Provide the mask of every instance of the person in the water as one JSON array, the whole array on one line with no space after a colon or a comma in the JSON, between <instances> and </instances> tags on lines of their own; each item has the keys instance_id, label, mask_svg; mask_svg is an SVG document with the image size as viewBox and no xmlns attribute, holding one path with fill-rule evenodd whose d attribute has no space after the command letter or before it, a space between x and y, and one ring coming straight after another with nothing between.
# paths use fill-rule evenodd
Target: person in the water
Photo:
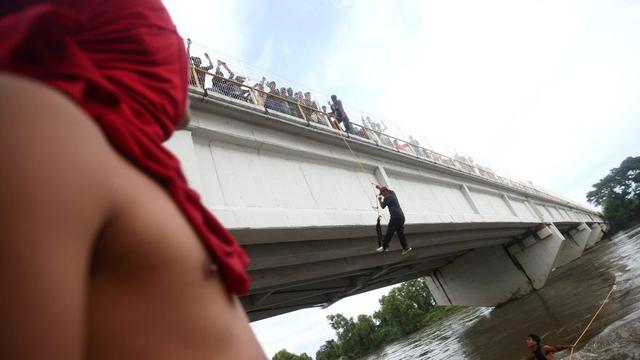
<instances>
[{"instance_id":1,"label":"person in the water","mask_svg":"<svg viewBox=\"0 0 640 360\"><path fill-rule=\"evenodd\" d=\"M542 345L540 337L534 334L530 334L525 340L527 346L532 352L532 354L526 357L522 357L521 360L558 360L553 353L573 348L573 345Z\"/></svg>"}]
</instances>

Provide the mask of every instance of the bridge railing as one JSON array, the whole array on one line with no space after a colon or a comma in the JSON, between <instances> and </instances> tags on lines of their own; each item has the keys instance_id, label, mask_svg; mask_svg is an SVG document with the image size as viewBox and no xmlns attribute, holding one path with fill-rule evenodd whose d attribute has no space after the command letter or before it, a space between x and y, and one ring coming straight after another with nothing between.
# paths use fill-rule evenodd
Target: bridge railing
<instances>
[{"instance_id":1,"label":"bridge railing","mask_svg":"<svg viewBox=\"0 0 640 360\"><path fill-rule=\"evenodd\" d=\"M283 87L279 89L264 77L254 83L256 78L245 75L249 72L239 72L238 69L246 69L239 60L233 65L237 68L233 73L225 61L218 60L213 72L213 66L196 66L190 57L190 86L204 92L205 96L218 97L250 105L278 115L288 120L305 122L308 126L312 123L331 129L348 137L356 137L373 143L380 147L454 169L539 196L560 198L522 182L513 180L497 174L490 169L466 160L445 155L422 146L410 136L409 141L380 130L387 130L368 116L362 115L362 125L350 121L352 130L348 133L339 125L335 115L327 110L327 106L319 106L320 102L311 90L293 92L293 87ZM291 89L284 97L281 93ZM226 76L220 69L228 70ZM218 53L215 58L221 58Z\"/></svg>"}]
</instances>

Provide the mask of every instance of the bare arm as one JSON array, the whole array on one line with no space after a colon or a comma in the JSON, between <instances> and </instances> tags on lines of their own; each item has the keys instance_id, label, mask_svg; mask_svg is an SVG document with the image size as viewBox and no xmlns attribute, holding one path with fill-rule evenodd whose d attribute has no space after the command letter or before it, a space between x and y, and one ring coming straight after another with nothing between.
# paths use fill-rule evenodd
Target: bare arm
<instances>
[{"instance_id":1,"label":"bare arm","mask_svg":"<svg viewBox=\"0 0 640 360\"><path fill-rule=\"evenodd\" d=\"M564 350L570 349L574 347L573 345L545 345L542 350L545 354L549 353L553 353L558 352Z\"/></svg>"},{"instance_id":2,"label":"bare arm","mask_svg":"<svg viewBox=\"0 0 640 360\"><path fill-rule=\"evenodd\" d=\"M205 71L209 71L209 70L213 69L213 65L209 55L206 52L204 55L205 57L208 61L209 65L205 67L201 67L201 69Z\"/></svg>"},{"instance_id":3,"label":"bare arm","mask_svg":"<svg viewBox=\"0 0 640 360\"><path fill-rule=\"evenodd\" d=\"M228 72L229 73L229 77L227 78L232 79L234 78L234 74L229 68L226 63L223 63L223 65Z\"/></svg>"},{"instance_id":4,"label":"bare arm","mask_svg":"<svg viewBox=\"0 0 640 360\"><path fill-rule=\"evenodd\" d=\"M0 299L0 333L4 337L0 342L0 359L63 359L78 360L84 358L86 300L88 295L89 261L93 242L107 216L110 201L102 185L106 181L101 163L103 159L94 150L103 139L92 121L60 94L40 84L14 76L0 73L0 137L0 172L3 176L0 192Z\"/></svg>"}]
</instances>

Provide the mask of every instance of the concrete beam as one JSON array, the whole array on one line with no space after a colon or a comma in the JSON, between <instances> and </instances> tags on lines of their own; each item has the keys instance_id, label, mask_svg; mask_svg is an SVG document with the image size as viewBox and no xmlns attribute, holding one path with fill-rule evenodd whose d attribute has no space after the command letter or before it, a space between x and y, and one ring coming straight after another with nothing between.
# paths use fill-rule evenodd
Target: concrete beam
<instances>
[{"instance_id":1,"label":"concrete beam","mask_svg":"<svg viewBox=\"0 0 640 360\"><path fill-rule=\"evenodd\" d=\"M588 239L591 233L591 230L584 222L579 225L565 234L566 241L564 241L554 264L553 269L564 265L580 257L585 249Z\"/></svg>"},{"instance_id":2,"label":"concrete beam","mask_svg":"<svg viewBox=\"0 0 640 360\"><path fill-rule=\"evenodd\" d=\"M438 304L443 305L490 306L505 302L514 297L520 297L531 291L532 287L525 274L517 268L503 246L498 245L472 251L458 258L450 264L433 272L426 280L431 292Z\"/></svg>"},{"instance_id":3,"label":"concrete beam","mask_svg":"<svg viewBox=\"0 0 640 360\"><path fill-rule=\"evenodd\" d=\"M585 249L586 248L587 249L593 246L602 239L603 234L601 225L596 223L591 225L591 233L588 238L587 241Z\"/></svg>"},{"instance_id":4,"label":"concrete beam","mask_svg":"<svg viewBox=\"0 0 640 360\"><path fill-rule=\"evenodd\" d=\"M543 287L552 269L558 255L561 246L565 239L561 232L552 224L542 227L535 235L524 239L521 243L510 246L508 250L522 268L531 282L534 289L539 289Z\"/></svg>"},{"instance_id":5,"label":"concrete beam","mask_svg":"<svg viewBox=\"0 0 640 360\"><path fill-rule=\"evenodd\" d=\"M553 225L547 225L541 227L537 232L506 248L502 244L471 251L457 258L449 264L433 272L426 281L437 302L444 305L493 306L522 296L544 285L555 261L561 246L565 239L557 228Z\"/></svg>"},{"instance_id":6,"label":"concrete beam","mask_svg":"<svg viewBox=\"0 0 640 360\"><path fill-rule=\"evenodd\" d=\"M249 270L256 270L322 261L340 258L353 257L371 253L377 245L377 240L374 236L365 238L330 240L319 242L287 242L271 244L244 246L244 249L252 260ZM430 247L434 254L448 251L493 245L495 239L500 239L504 242L523 233L524 229L502 229L500 230L490 230L447 232L428 234L412 234L408 236L410 244L414 249Z\"/></svg>"}]
</instances>

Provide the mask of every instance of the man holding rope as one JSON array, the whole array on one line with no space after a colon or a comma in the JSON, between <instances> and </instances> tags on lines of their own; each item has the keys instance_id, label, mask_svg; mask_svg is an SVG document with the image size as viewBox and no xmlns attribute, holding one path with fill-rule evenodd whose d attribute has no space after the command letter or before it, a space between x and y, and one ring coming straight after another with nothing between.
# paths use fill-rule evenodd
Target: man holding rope
<instances>
[{"instance_id":1,"label":"man holding rope","mask_svg":"<svg viewBox=\"0 0 640 360\"><path fill-rule=\"evenodd\" d=\"M554 353L559 351L571 349L575 346L572 345L542 345L540 337L534 334L530 334L525 340L527 346L532 352L532 354L526 357L522 357L521 360L554 360L558 359L554 356Z\"/></svg>"},{"instance_id":2,"label":"man holding rope","mask_svg":"<svg viewBox=\"0 0 640 360\"><path fill-rule=\"evenodd\" d=\"M375 250L378 252L388 251L391 239L395 233L397 233L402 247L402 255L404 255L412 250L412 248L408 246L404 231L405 218L395 193L391 190L384 186L376 186L380 193L378 200L381 207L383 209L388 207L390 216L390 219L385 237L382 246L381 246Z\"/></svg>"}]
</instances>

